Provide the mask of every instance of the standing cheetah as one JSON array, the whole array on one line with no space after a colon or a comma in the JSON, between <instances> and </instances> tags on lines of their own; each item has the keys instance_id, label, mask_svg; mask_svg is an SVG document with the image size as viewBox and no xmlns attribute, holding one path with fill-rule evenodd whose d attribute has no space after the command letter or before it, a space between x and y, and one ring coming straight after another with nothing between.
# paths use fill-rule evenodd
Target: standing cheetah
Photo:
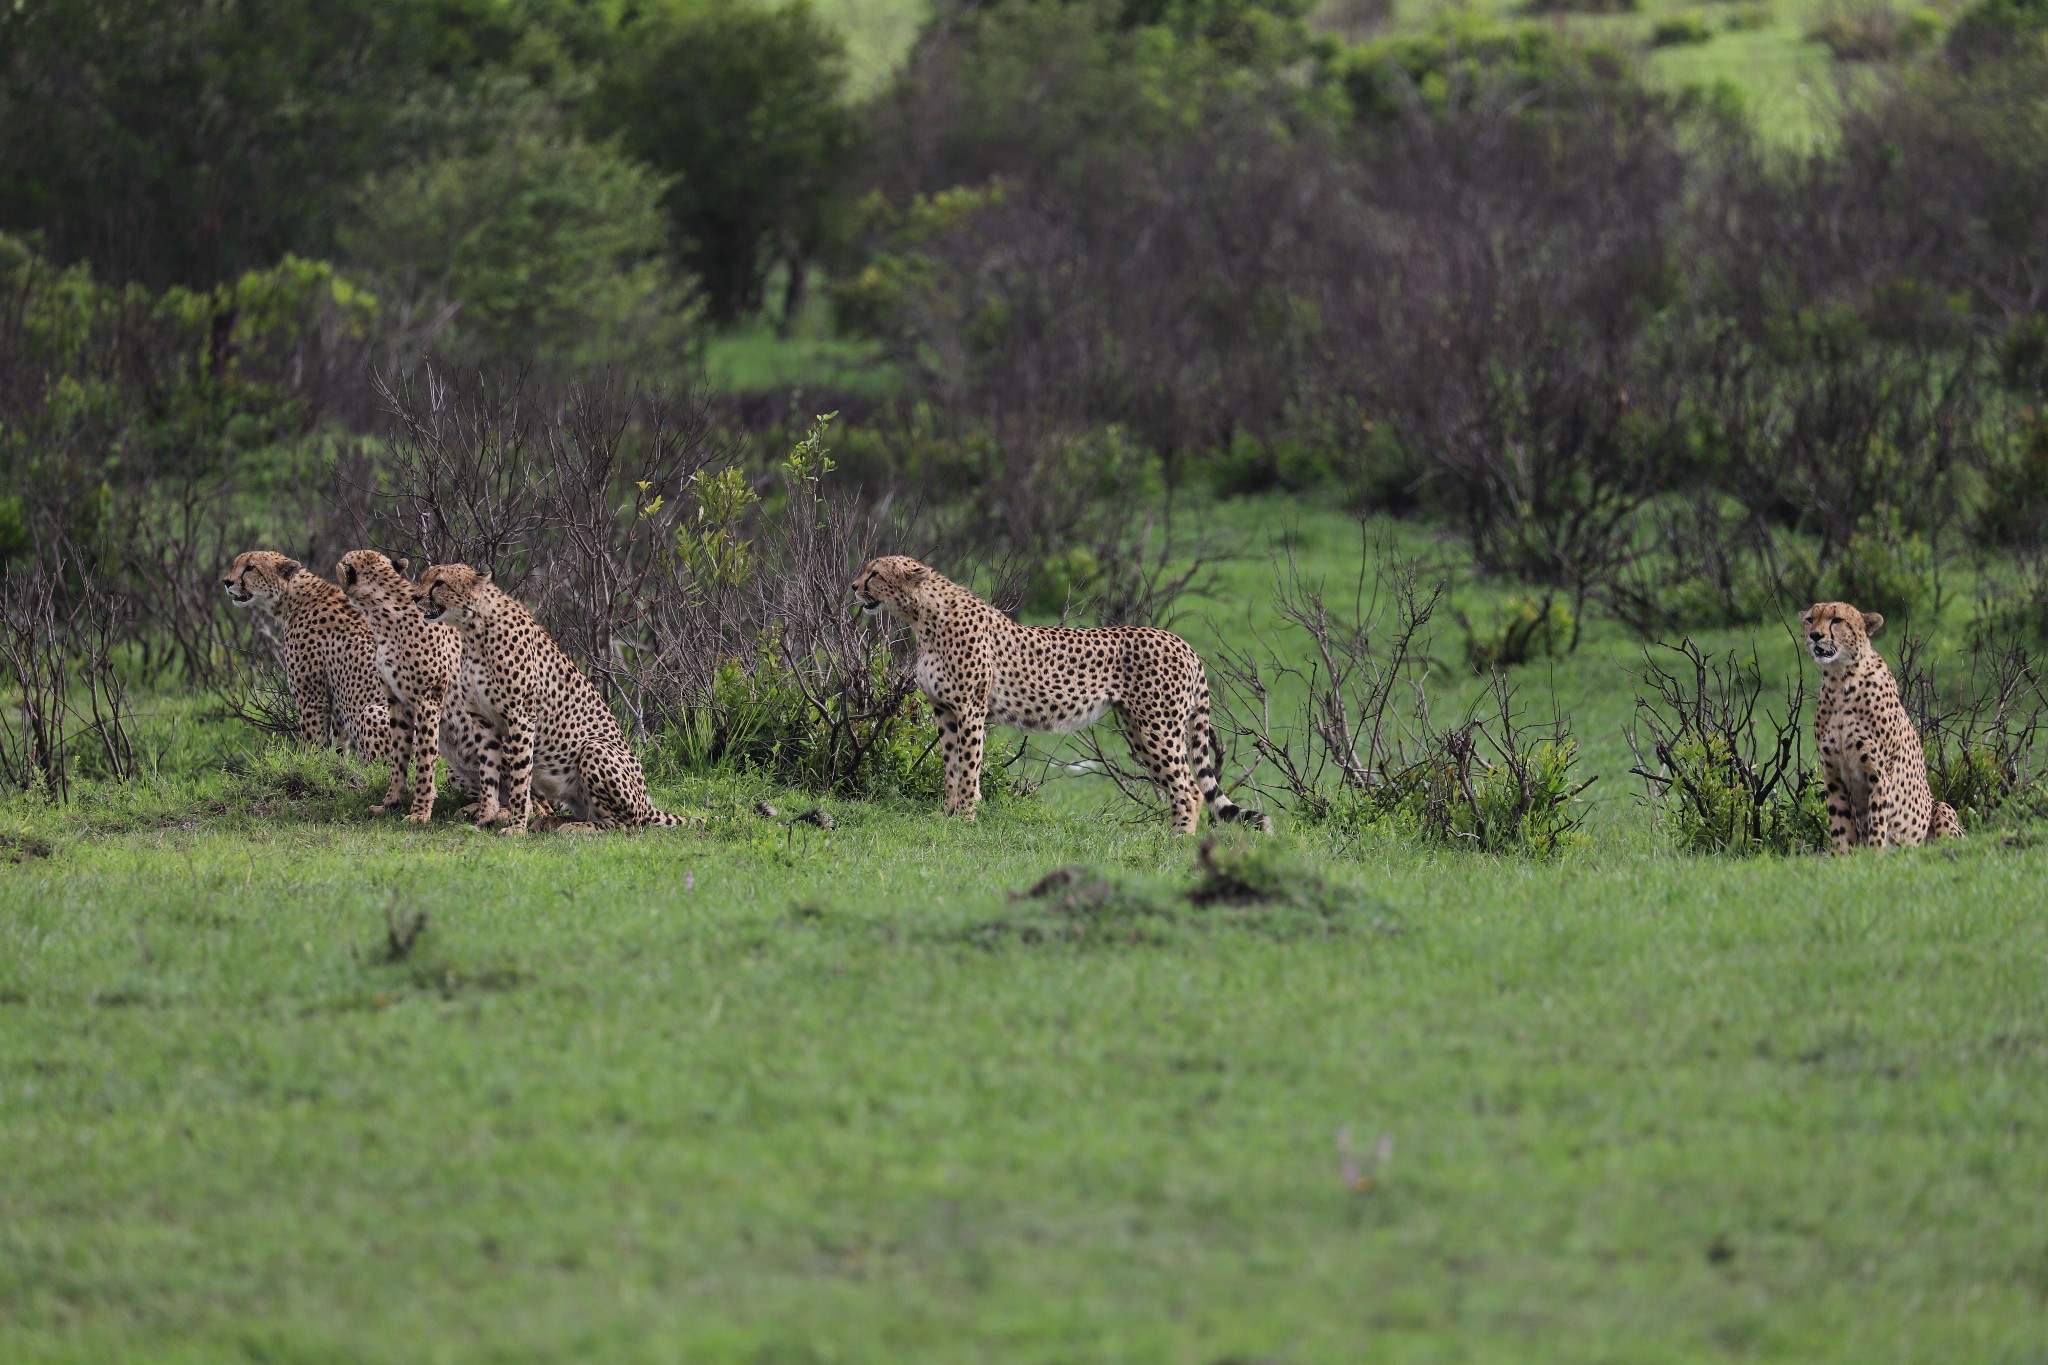
<instances>
[{"instance_id":1,"label":"standing cheetah","mask_svg":"<svg viewBox=\"0 0 2048 1365\"><path fill-rule=\"evenodd\" d=\"M1823 670L1815 715L1815 740L1825 779L1831 837L1837 853L1862 843L1880 846L1917 845L1931 838L1958 836L1962 833L1953 807L1932 799L1921 740L1900 699L1896 682L1884 660L1871 648L1870 639L1885 624L1881 614L1862 612L1846 603L1822 601L1801 615L1810 651Z\"/></svg>"},{"instance_id":2,"label":"standing cheetah","mask_svg":"<svg viewBox=\"0 0 2048 1365\"><path fill-rule=\"evenodd\" d=\"M1074 733L1114 709L1138 759L1169 798L1171 827L1177 833L1194 833L1203 798L1217 821L1243 822L1270 832L1270 817L1234 804L1221 790L1217 770L1220 751L1210 719L1208 690L1201 660L1185 639L1164 630L1143 627L1067 628L1023 626L925 565L903 555L870 559L852 587L866 611L885 610L910 626L917 640L916 681L938 716L946 762L945 811L972 817L980 798L980 768L987 724L994 723L1034 732Z\"/></svg>"},{"instance_id":3,"label":"standing cheetah","mask_svg":"<svg viewBox=\"0 0 2048 1365\"><path fill-rule=\"evenodd\" d=\"M499 745L492 728L469 710L459 693L462 640L452 626L425 622L416 606L414 585L404 576L409 560L393 561L374 550L355 550L344 555L336 567L343 591L376 636L376 672L391 698L393 741L397 753L384 801L372 810L388 810L400 800L410 760L412 795L407 820L423 824L430 819L436 793L435 758L446 760L453 785L478 798L461 812L488 823L499 807Z\"/></svg>"},{"instance_id":4,"label":"standing cheetah","mask_svg":"<svg viewBox=\"0 0 2048 1365\"><path fill-rule=\"evenodd\" d=\"M458 563L430 566L418 584L418 609L429 623L447 619L460 635L462 646L461 693L467 706L495 728L502 745L502 776L510 835L526 832L536 794L573 818L601 829L625 826L680 826L691 822L656 809L649 800L644 775L613 714L575 665L522 605L490 584L490 574Z\"/></svg>"},{"instance_id":5,"label":"standing cheetah","mask_svg":"<svg viewBox=\"0 0 2048 1365\"><path fill-rule=\"evenodd\" d=\"M284 667L298 712L301 738L309 745L353 750L370 759L392 754L387 694L376 673L376 640L340 589L307 570L297 561L277 552L257 550L237 555L222 582L233 605L258 607L279 621L284 631Z\"/></svg>"}]
</instances>

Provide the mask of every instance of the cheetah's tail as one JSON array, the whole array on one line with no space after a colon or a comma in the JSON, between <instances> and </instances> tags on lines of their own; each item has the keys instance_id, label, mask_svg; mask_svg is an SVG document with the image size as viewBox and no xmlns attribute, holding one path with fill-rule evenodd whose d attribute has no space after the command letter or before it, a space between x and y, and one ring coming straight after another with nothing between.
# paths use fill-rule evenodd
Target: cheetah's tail
<instances>
[{"instance_id":1,"label":"cheetah's tail","mask_svg":"<svg viewBox=\"0 0 2048 1365\"><path fill-rule=\"evenodd\" d=\"M700 828L706 823L702 816L681 816L661 811L650 806L645 814L629 823L638 827Z\"/></svg>"},{"instance_id":2,"label":"cheetah's tail","mask_svg":"<svg viewBox=\"0 0 2048 1365\"><path fill-rule=\"evenodd\" d=\"M1928 834L1928 839L1951 838L1962 838L1962 831L1957 813L1950 804L1943 802L1935 802L1932 809Z\"/></svg>"},{"instance_id":3,"label":"cheetah's tail","mask_svg":"<svg viewBox=\"0 0 2048 1365\"><path fill-rule=\"evenodd\" d=\"M1259 811L1236 805L1223 791L1220 782L1223 753L1209 713L1209 694L1205 683L1201 688L1196 709L1190 720L1187 742L1189 767L1193 770L1201 797L1209 805L1212 819L1218 822L1240 823L1270 834L1273 828L1271 817Z\"/></svg>"}]
</instances>

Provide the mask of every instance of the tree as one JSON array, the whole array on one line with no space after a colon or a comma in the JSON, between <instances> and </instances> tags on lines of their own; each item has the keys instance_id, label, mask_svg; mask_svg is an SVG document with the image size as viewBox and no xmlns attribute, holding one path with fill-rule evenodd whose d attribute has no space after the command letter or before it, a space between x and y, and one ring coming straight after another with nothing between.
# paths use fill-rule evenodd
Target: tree
<instances>
[{"instance_id":1,"label":"tree","mask_svg":"<svg viewBox=\"0 0 2048 1365\"><path fill-rule=\"evenodd\" d=\"M842 41L802 0L771 10L743 0L706 0L651 12L621 26L618 53L601 75L589 114L597 132L617 135L625 149L672 179L665 200L681 258L701 280L712 319L726 324L761 306L770 274L778 265L788 269L785 317L795 309L808 265L828 238L854 141L854 124L840 99L845 79Z\"/></svg>"},{"instance_id":2,"label":"tree","mask_svg":"<svg viewBox=\"0 0 2048 1365\"><path fill-rule=\"evenodd\" d=\"M528 100L525 111L478 145L460 146L370 178L355 199L353 219L340 244L380 285L424 315L436 305L453 305L454 343L468 352L588 365L653 364L676 360L687 342L695 301L666 258L667 222L660 203L666 182L607 142L591 142L564 126L548 105Z\"/></svg>"},{"instance_id":3,"label":"tree","mask_svg":"<svg viewBox=\"0 0 2048 1365\"><path fill-rule=\"evenodd\" d=\"M337 209L366 171L410 155L409 99L424 85L476 65L494 45L488 7L409 0L69 0L0 6L0 230L38 232L57 260L88 260L103 279L206 287L274 262L287 252L325 255Z\"/></svg>"}]
</instances>

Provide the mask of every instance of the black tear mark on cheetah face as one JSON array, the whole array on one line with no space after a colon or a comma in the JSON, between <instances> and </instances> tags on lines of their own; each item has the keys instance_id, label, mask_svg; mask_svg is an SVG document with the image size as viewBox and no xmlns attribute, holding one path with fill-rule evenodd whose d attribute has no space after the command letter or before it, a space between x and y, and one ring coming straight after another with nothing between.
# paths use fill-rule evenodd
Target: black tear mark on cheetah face
<instances>
[{"instance_id":1,"label":"black tear mark on cheetah face","mask_svg":"<svg viewBox=\"0 0 2048 1365\"><path fill-rule=\"evenodd\" d=\"M1885 625L1882 614L1862 612L1850 604L1839 602L1820 602L1803 612L1800 619L1805 632L1807 647L1816 661L1824 668L1838 666L1855 667L1870 647L1869 640Z\"/></svg>"},{"instance_id":2,"label":"black tear mark on cheetah face","mask_svg":"<svg viewBox=\"0 0 2048 1365\"><path fill-rule=\"evenodd\" d=\"M284 596L287 583L301 571L303 566L297 561L275 551L248 551L237 555L222 582L231 603L238 607L248 607L260 601L273 609Z\"/></svg>"},{"instance_id":3,"label":"black tear mark on cheetah face","mask_svg":"<svg viewBox=\"0 0 2048 1365\"><path fill-rule=\"evenodd\" d=\"M923 590L932 580L932 570L909 556L892 555L872 558L852 585L852 591L862 611L871 614L885 610L904 619L914 618L916 604Z\"/></svg>"}]
</instances>

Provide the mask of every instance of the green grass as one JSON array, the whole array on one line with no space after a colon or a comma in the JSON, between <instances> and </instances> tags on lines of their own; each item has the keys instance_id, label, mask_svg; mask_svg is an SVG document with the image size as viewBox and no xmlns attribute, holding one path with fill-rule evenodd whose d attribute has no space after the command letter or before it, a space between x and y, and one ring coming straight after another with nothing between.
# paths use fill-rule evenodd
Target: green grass
<instances>
[{"instance_id":1,"label":"green grass","mask_svg":"<svg viewBox=\"0 0 2048 1365\"><path fill-rule=\"evenodd\" d=\"M805 332L785 338L764 323L751 323L733 332L711 338L706 345L705 365L707 382L726 393L744 393L806 385L868 393L884 393L895 387L894 369L879 359L877 344Z\"/></svg>"},{"instance_id":2,"label":"green grass","mask_svg":"<svg viewBox=\"0 0 2048 1365\"><path fill-rule=\"evenodd\" d=\"M2048 1346L2048 847L2027 830L1890 855L1735 862L1670 854L1624 777L1631 642L1603 628L1553 674L1602 778L1588 843L1549 867L1295 826L1278 836L1330 885L1324 920L1192 906L1193 851L1080 782L955 823L909 802L830 803L837 829L790 828L745 812L761 791L742 779L690 780L657 791L669 808L710 810L708 830L520 840L366 815L365 771L264 746L161 699L159 778L129 790L94 788L62 812L20 799L0 808L0 829L49 842L0 867L0 1351L5 1361L1928 1360L2040 1361ZM1072 941L1018 931L1058 913L1006 894L1076 862L1119 879L1136 910ZM1251 547L1292 529L1307 563L1335 576L1355 567L1355 535L1336 514L1269 499L1215 514ZM1248 556L1185 626L1197 640L1238 631L1271 573ZM389 923L428 920L407 958L389 962ZM1337 1134L1346 1131L1370 1188L1345 1183ZM1764 636L1773 668L1798 662ZM1464 584L1475 609L1500 589Z\"/></svg>"}]
</instances>

